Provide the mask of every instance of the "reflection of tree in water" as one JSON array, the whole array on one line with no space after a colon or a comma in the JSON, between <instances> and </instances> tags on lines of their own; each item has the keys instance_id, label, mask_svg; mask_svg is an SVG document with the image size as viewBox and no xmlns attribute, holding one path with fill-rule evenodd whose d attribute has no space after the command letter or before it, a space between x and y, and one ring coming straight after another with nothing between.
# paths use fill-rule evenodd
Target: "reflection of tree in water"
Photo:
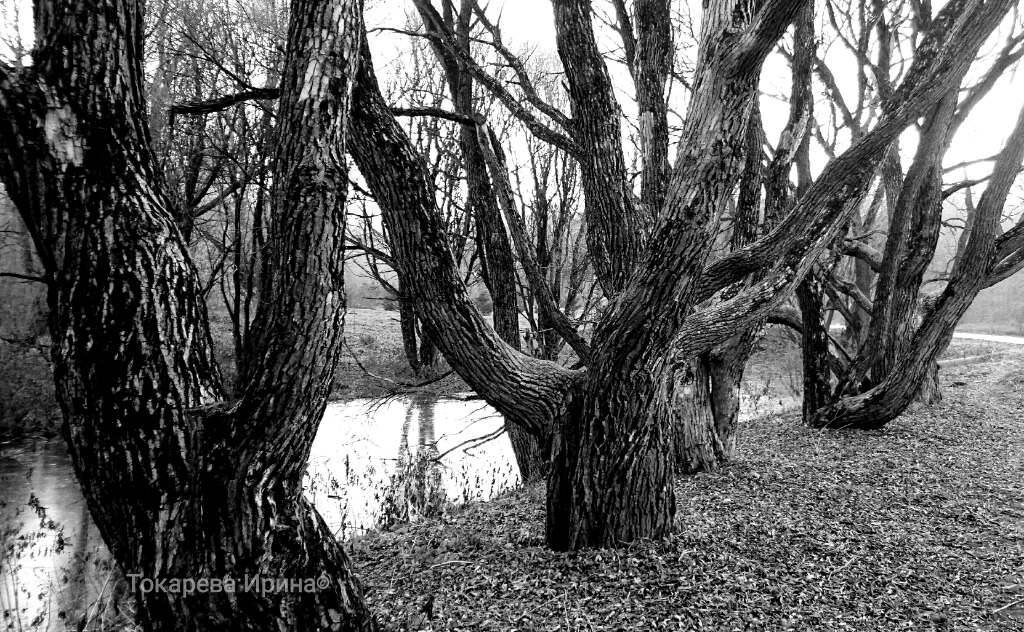
<instances>
[{"instance_id":1,"label":"reflection of tree in water","mask_svg":"<svg viewBox=\"0 0 1024 632\"><path fill-rule=\"evenodd\" d=\"M383 499L380 523L385 529L397 523L438 516L443 510L446 498L442 482L441 468L434 430L434 413L437 399L426 395L416 395L409 404L403 424L397 465ZM418 427L418 438L416 450L412 451L409 446L409 435L415 414Z\"/></svg>"}]
</instances>

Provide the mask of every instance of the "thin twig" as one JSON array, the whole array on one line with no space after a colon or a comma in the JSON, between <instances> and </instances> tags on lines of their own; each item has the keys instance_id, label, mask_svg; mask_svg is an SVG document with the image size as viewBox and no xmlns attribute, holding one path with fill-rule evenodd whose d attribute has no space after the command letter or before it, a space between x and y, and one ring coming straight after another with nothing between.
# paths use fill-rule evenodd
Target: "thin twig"
<instances>
[{"instance_id":1,"label":"thin twig","mask_svg":"<svg viewBox=\"0 0 1024 632\"><path fill-rule=\"evenodd\" d=\"M1009 603L993 611L992 614L997 614L1014 606L1024 603L1024 598L1014 601Z\"/></svg>"}]
</instances>

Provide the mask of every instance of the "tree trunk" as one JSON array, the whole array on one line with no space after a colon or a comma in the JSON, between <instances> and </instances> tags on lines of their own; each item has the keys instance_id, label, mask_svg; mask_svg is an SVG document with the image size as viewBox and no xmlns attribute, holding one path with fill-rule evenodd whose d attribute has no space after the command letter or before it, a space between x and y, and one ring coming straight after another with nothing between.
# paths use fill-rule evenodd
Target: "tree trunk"
<instances>
[{"instance_id":1,"label":"tree trunk","mask_svg":"<svg viewBox=\"0 0 1024 632\"><path fill-rule=\"evenodd\" d=\"M989 183L979 203L975 224L962 257L957 262L946 286L911 337L897 367L893 367L881 382L863 392L843 398L817 411L812 421L817 425L868 428L879 428L896 418L918 397L935 397L936 359L950 342L957 324L977 295L986 285L989 273L998 261L997 237L1001 230L1001 218L1007 195L1018 174L1021 162L1024 158L1024 110L1022 110L1011 135L996 161Z\"/></svg>"},{"instance_id":2,"label":"tree trunk","mask_svg":"<svg viewBox=\"0 0 1024 632\"><path fill-rule=\"evenodd\" d=\"M413 303L406 293L400 289L401 294L398 298L400 326L405 356L408 364L415 374L419 374L422 365L418 349L415 307ZM401 280L398 288L402 287Z\"/></svg>"},{"instance_id":3,"label":"tree trunk","mask_svg":"<svg viewBox=\"0 0 1024 632\"><path fill-rule=\"evenodd\" d=\"M529 465L536 454L543 454L556 420L563 416L565 394L580 378L579 372L520 354L496 333L469 301L468 293L447 245L447 239L422 157L418 156L380 94L368 47L364 47L359 79L354 98L352 155L380 207L391 240L391 250L398 270L408 284L429 340L443 353L448 362L473 389L504 416L507 423L538 438L541 448L528 451L521 448L517 458L528 464L523 473L528 478L541 469ZM523 446L516 436L512 446Z\"/></svg>"},{"instance_id":4,"label":"tree trunk","mask_svg":"<svg viewBox=\"0 0 1024 632\"><path fill-rule=\"evenodd\" d=\"M665 394L674 402L670 406L677 412L673 428L674 460L677 473L688 474L717 469L721 452L717 447L716 440L711 363L707 354L698 358L674 376L671 385L671 391Z\"/></svg>"},{"instance_id":5,"label":"tree trunk","mask_svg":"<svg viewBox=\"0 0 1024 632\"><path fill-rule=\"evenodd\" d=\"M257 350L240 400L229 404L216 366L200 282L156 174L142 98L142 5L124 0L95 0L83 3L49 3L37 8L37 64L16 74L0 64L0 173L34 237L53 282L49 296L55 378L69 451L93 519L135 593L140 623L148 630L281 629L371 630L375 627L343 549L302 494L301 481L312 440L321 419L340 350L344 303L342 253L347 176L344 163L345 121L360 32L361 5L358 1L296 2L292 10L286 75L282 83L281 125L264 287L266 291L254 328Z\"/></svg>"},{"instance_id":6,"label":"tree trunk","mask_svg":"<svg viewBox=\"0 0 1024 632\"><path fill-rule=\"evenodd\" d=\"M937 361L933 360L923 376L916 398L918 402L926 406L932 406L941 402L943 398L939 374L940 368Z\"/></svg>"},{"instance_id":7,"label":"tree trunk","mask_svg":"<svg viewBox=\"0 0 1024 632\"><path fill-rule=\"evenodd\" d=\"M416 318L419 324L418 328L419 340L419 363L421 368L430 368L434 367L437 361L437 347L428 333L427 329L423 325L419 318Z\"/></svg>"},{"instance_id":8,"label":"tree trunk","mask_svg":"<svg viewBox=\"0 0 1024 632\"><path fill-rule=\"evenodd\" d=\"M675 512L674 475L674 446L679 444L672 429L683 427L702 433L708 426L684 423L687 411L679 406L680 394L688 399L686 367L667 367L664 360L653 365L629 371L590 372L586 382L570 402L568 413L556 431L552 448L552 467L548 480L547 538L549 546L559 551L590 547L614 547L643 538L664 538L671 532ZM704 437L696 436L692 445L703 446L710 442Z\"/></svg>"},{"instance_id":9,"label":"tree trunk","mask_svg":"<svg viewBox=\"0 0 1024 632\"><path fill-rule=\"evenodd\" d=\"M831 373L828 332L825 321L824 296L821 280L813 272L797 287L796 294L801 316L802 396L802 418L808 424L816 411L831 401L832 395Z\"/></svg>"}]
</instances>

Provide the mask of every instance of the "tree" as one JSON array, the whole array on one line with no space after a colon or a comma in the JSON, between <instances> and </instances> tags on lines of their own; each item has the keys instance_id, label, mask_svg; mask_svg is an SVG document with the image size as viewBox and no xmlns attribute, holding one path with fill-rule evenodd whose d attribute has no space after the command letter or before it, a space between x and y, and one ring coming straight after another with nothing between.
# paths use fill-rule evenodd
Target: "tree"
<instances>
[{"instance_id":1,"label":"tree","mask_svg":"<svg viewBox=\"0 0 1024 632\"><path fill-rule=\"evenodd\" d=\"M346 144L380 209L395 269L429 335L454 369L510 422L550 446L547 517L548 543L556 549L607 546L670 533L674 511L675 439L681 428L703 449L716 450L714 429L692 423L678 408L696 359L767 320L813 274L865 200L894 141L914 122L941 109L948 94L959 86L980 47L1014 5L1013 0L952 0L927 24L908 70L872 127L791 198L763 234L743 236L721 255L721 220L740 188L754 191L757 100L762 63L810 2L735 0L706 4L690 99L674 166L664 165L657 96L645 110L644 172L652 179L637 197L631 189L622 148L621 113L592 23L588 0L561 0L554 4L557 38L569 96L570 115L544 101L509 57L525 98L521 99L463 55L463 69L488 88L533 134L570 154L579 164L589 255L608 304L595 328L584 368L572 369L522 353L499 335L473 305L451 250L428 169L381 94L359 16L359 2L294 3L280 94L275 168L261 292L241 398L224 404L194 272L157 181L142 115L139 4L97 0L84 8L45 5L39 15L40 47L32 70L0 70L1 172L55 280L51 294L57 376L73 458L104 537L125 568L155 574L250 572L308 574L327 569L332 588L315 596L243 596L233 605L208 594L186 601L166 595L140 595L144 617L154 628L192 619L213 625L231 615L260 626L317 627L324 619L343 627L372 627L341 549L300 494L299 477L323 407L341 336ZM1010 172L1000 167L979 206L960 282L950 285L925 336L939 337L984 273L1012 261L1021 231L1011 230L994 242L993 210ZM638 45L634 55L639 86L656 91L666 72L661 46ZM640 0L633 5L639 34L658 27L665 0ZM492 182L502 182L500 154L481 124L475 139L494 153ZM1020 164L1019 147L1010 145L1001 164ZM779 154L794 152L797 125ZM101 11L113 28L95 33ZM203 543L197 550L177 546L187 538Z\"/></svg>"},{"instance_id":2,"label":"tree","mask_svg":"<svg viewBox=\"0 0 1024 632\"><path fill-rule=\"evenodd\" d=\"M935 257L947 199L961 189L979 184L969 181L944 187L943 164L957 129L1002 74L1024 55L1024 37L1015 23L1005 43L974 85L946 94L922 120L915 156L904 175L894 143L885 159L878 189L855 217L849 233L837 246L830 264L816 276L816 288L798 292L803 319L805 373L804 418L810 424L879 427L897 417L915 398L926 403L939 398L936 357L944 350L966 306L953 307L962 299L969 305L981 289L1019 270L1013 245L991 255L990 273L971 272L967 252L984 253L985 248L971 241L973 230L962 231L954 266L943 281L947 286L941 294L925 294L925 285L937 281L926 276ZM857 139L865 133L864 119L873 116L865 104L874 98L890 108L895 94L893 71L908 66L904 50L914 50L934 22L928 5L886 7L885 3L875 2L855 17L852 5L845 11L829 2L829 16L843 45L851 50L860 70L856 106L848 106L827 63L817 58L816 71L830 95L833 131L818 135L828 153L834 150L834 140L841 128ZM1020 132L1013 133L996 161L985 197L988 208L970 212L965 225L969 228L986 212L996 218L997 233L1007 192L1020 168ZM835 353L831 353L824 313L826 306L841 313L847 324L847 335L834 343ZM853 265L841 264L839 254L849 255ZM949 294L954 287L959 299L950 303ZM969 274L981 274L975 282L968 279ZM999 234L983 237L993 242Z\"/></svg>"},{"instance_id":3,"label":"tree","mask_svg":"<svg viewBox=\"0 0 1024 632\"><path fill-rule=\"evenodd\" d=\"M252 353L240 398L228 402L213 355L199 279L158 176L146 123L142 68L143 5L129 0L97 0L82 3L42 2L36 5L37 43L31 68L0 67L0 174L28 227L51 281L49 297L57 391L65 417L64 432L74 466L100 533L125 573L151 579L253 576L322 579L322 590L290 593L136 591L140 619L148 629L374 629L344 551L300 490L306 457L324 409L340 347L345 302L342 271L344 230L346 114L361 41L361 2L350 0L293 3L282 82L276 155L261 300L253 327Z\"/></svg>"},{"instance_id":4,"label":"tree","mask_svg":"<svg viewBox=\"0 0 1024 632\"><path fill-rule=\"evenodd\" d=\"M518 355L491 332L470 305L443 247L443 233L422 177L423 165L391 118L377 88L366 50L353 105L353 156L378 201L390 232L395 266L409 277L412 294L445 357L470 385L511 421L553 439L548 504L548 541L555 548L614 545L641 537L660 537L671 529L674 504L669 429L679 424L673 390L686 387L676 376L694 358L771 313L787 299L844 227L877 176L875 166L899 134L961 80L979 48L1013 3L950 3L938 14L920 45L912 66L875 126L847 151L836 157L768 234L714 261L709 260L721 214L742 176L748 128L762 62L804 3L745 2L710 5L705 15L690 107L663 204L649 225L627 187L617 105L592 27L589 2L559 2L554 6L559 49L569 89L572 117L541 102L525 81L522 101L501 86L487 85L537 136L569 151L579 162L586 201L588 249L609 304L590 342L594 353L585 371L573 371ZM760 279L730 296L715 296L755 271ZM471 64L475 76L486 83L486 73ZM712 437L697 437L698 443L713 444Z\"/></svg>"}]
</instances>

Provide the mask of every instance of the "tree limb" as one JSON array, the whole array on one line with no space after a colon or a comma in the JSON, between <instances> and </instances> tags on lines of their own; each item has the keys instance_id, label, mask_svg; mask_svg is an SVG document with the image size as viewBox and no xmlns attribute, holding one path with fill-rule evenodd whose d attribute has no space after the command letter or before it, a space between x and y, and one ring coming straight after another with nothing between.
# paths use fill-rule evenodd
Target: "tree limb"
<instances>
[{"instance_id":1,"label":"tree limb","mask_svg":"<svg viewBox=\"0 0 1024 632\"><path fill-rule=\"evenodd\" d=\"M839 249L842 254L854 257L868 264L872 271L877 273L881 271L882 267L882 253L877 249L865 242L857 239L843 239L839 244Z\"/></svg>"},{"instance_id":2,"label":"tree limb","mask_svg":"<svg viewBox=\"0 0 1024 632\"><path fill-rule=\"evenodd\" d=\"M533 294L536 299L540 309L550 321L555 329L574 350L584 365L589 364L592 353L589 346L556 303L550 287L538 263L532 248L527 241L526 230L522 219L514 207L512 190L507 175L507 169L496 152L494 135L485 125L478 125L477 130L480 147L484 154L495 188L496 197L503 212Z\"/></svg>"},{"instance_id":3,"label":"tree limb","mask_svg":"<svg viewBox=\"0 0 1024 632\"><path fill-rule=\"evenodd\" d=\"M174 104L169 108L170 124L172 125L177 114L204 114L222 111L230 107L247 101L277 99L280 95L280 89L276 87L252 87L239 92L207 100L199 100Z\"/></svg>"},{"instance_id":4,"label":"tree limb","mask_svg":"<svg viewBox=\"0 0 1024 632\"><path fill-rule=\"evenodd\" d=\"M36 282L44 284L48 284L53 283L49 277L40 275L33 275L10 272L0 272L0 278L9 278L32 282Z\"/></svg>"},{"instance_id":5,"label":"tree limb","mask_svg":"<svg viewBox=\"0 0 1024 632\"><path fill-rule=\"evenodd\" d=\"M416 309L430 335L453 368L480 395L508 419L543 437L561 415L564 398L583 374L519 353L502 340L471 302L446 242L445 229L423 161L385 104L375 77L370 53L364 39L360 69L353 98L350 151L382 211L383 221L390 237L391 255L402 279L409 284L404 290L415 300Z\"/></svg>"}]
</instances>

